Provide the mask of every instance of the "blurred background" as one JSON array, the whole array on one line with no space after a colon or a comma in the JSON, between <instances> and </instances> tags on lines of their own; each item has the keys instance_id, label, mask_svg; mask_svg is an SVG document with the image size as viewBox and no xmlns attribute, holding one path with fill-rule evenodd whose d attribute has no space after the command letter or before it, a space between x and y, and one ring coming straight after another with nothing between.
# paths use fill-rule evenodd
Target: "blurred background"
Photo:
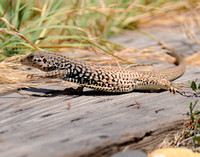
<instances>
[{"instance_id":1,"label":"blurred background","mask_svg":"<svg viewBox=\"0 0 200 157\"><path fill-rule=\"evenodd\" d=\"M40 50L60 52L65 52L69 57L91 62L92 63L109 66L114 66L120 68L130 68L135 62L140 63L152 63L151 68L154 68L156 64L162 62L161 67L167 68L168 64L174 60L162 52L167 52L154 41L159 41L153 35L161 36L160 41L164 40L185 55L187 65L193 65L200 66L200 53L199 49L200 37L200 0L1 0L0 5L0 91L8 91L19 93L20 89L32 87L43 84L48 84L45 88L51 83L56 83L56 86L49 86L53 89L58 86L58 81L32 82L26 76L38 72L37 69L33 69L22 66L19 61L21 57L36 50ZM193 135L195 131L189 131L182 140ZM174 146L176 143L166 141L166 145ZM189 127L194 128L194 117ZM194 129L200 130L199 118L197 121L198 126ZM187 81L191 79L191 75L187 75ZM65 87L67 83L63 81L61 85ZM195 91L198 86L193 82ZM197 139L198 147L200 144L200 139ZM190 104L190 109L196 105ZM142 34L147 38L139 37ZM185 103L185 97L181 103ZM158 58L163 61L157 62ZM136 47L137 45L143 47ZM68 106L70 109L70 102ZM200 87L199 83L198 92Z\"/></svg>"},{"instance_id":2,"label":"blurred background","mask_svg":"<svg viewBox=\"0 0 200 157\"><path fill-rule=\"evenodd\" d=\"M143 27L167 23L177 23L187 26L189 36L199 42L199 38L194 31L193 27L199 27L200 23L198 14L200 1L196 0L103 0L99 1L91 0L41 0L16 0L12 1L5 0L1 0L0 5L0 13L3 18L7 20L7 23L1 19L0 24L1 29L0 38L0 60L4 60L5 58L34 51L34 48L21 37L12 30L9 25L10 24L38 48L55 51L72 51L72 48L78 48L84 50L93 48L92 51L97 51L96 48L100 49L107 53L114 54L114 52L118 47L114 44L104 40L115 34L118 34L125 30L137 30ZM188 25L188 20L191 23Z\"/></svg>"}]
</instances>

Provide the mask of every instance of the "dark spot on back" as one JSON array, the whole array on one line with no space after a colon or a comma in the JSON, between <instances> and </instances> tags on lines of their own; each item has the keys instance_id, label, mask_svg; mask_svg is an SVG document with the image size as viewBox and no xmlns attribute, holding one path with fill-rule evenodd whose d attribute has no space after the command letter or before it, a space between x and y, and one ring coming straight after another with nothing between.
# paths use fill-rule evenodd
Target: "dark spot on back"
<instances>
[{"instance_id":1,"label":"dark spot on back","mask_svg":"<svg viewBox=\"0 0 200 157\"><path fill-rule=\"evenodd\" d=\"M48 61L44 58L43 57L43 62L46 63Z\"/></svg>"}]
</instances>

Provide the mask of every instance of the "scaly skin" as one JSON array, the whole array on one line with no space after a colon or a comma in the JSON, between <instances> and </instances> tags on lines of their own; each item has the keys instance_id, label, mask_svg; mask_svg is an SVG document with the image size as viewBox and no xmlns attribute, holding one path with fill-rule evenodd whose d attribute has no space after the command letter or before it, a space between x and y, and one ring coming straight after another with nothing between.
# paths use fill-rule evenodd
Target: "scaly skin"
<instances>
[{"instance_id":1,"label":"scaly skin","mask_svg":"<svg viewBox=\"0 0 200 157\"><path fill-rule=\"evenodd\" d=\"M117 69L93 65L83 62L71 59L61 54L53 52L35 51L24 58L20 60L22 64L37 68L41 70L46 72L46 74L39 77L46 78L58 78L62 79L66 81L77 83L83 87L87 87L102 91L109 92L130 92L134 90L156 90L160 89L169 90L175 92L176 90L176 84L169 82L179 77L184 73L186 64L184 60L178 52L172 52L171 55L175 57L177 64L179 65L173 68L161 71L144 71L124 69Z\"/></svg>"}]
</instances>

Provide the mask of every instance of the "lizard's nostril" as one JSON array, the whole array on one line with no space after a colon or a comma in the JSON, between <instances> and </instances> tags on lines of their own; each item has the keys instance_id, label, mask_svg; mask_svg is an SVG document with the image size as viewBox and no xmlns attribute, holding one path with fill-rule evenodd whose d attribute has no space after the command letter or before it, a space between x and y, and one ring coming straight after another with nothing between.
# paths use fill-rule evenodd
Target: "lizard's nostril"
<instances>
[{"instance_id":1,"label":"lizard's nostril","mask_svg":"<svg viewBox=\"0 0 200 157\"><path fill-rule=\"evenodd\" d=\"M20 59L20 63L23 63L24 59L22 59L24 58Z\"/></svg>"}]
</instances>

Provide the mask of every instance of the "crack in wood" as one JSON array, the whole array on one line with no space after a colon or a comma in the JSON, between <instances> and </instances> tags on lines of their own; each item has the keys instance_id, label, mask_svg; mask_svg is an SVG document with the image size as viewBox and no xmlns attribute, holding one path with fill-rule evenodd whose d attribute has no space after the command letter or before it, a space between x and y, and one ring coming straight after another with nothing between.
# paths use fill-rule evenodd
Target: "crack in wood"
<instances>
[{"instance_id":1,"label":"crack in wood","mask_svg":"<svg viewBox=\"0 0 200 157\"><path fill-rule=\"evenodd\" d=\"M127 150L131 150L138 149L148 153L150 152L161 144L166 137L171 138L171 140L174 136L174 134L183 129L183 123L186 121L184 120L172 123L170 126L166 124L162 129L158 129L153 131L149 131L144 134L143 136L139 137L134 137L130 138L125 141L120 143L108 144L107 145L100 148L100 147L95 148L92 152L89 152L85 154L80 155L79 157L109 157L112 155L125 149Z\"/></svg>"},{"instance_id":2,"label":"crack in wood","mask_svg":"<svg viewBox=\"0 0 200 157\"><path fill-rule=\"evenodd\" d=\"M70 121L71 122L75 122L80 120L84 118L76 118Z\"/></svg>"},{"instance_id":3,"label":"crack in wood","mask_svg":"<svg viewBox=\"0 0 200 157\"><path fill-rule=\"evenodd\" d=\"M128 139L128 140L121 143L117 143L106 146L102 148L95 148L97 149L93 152L87 154L81 155L79 156L82 157L109 157L109 156L114 154L118 152L123 148L130 145L134 143L135 144L147 137L152 136L150 135L154 132L153 131L149 131L144 134L144 136L140 137L135 137Z\"/></svg>"}]
</instances>

